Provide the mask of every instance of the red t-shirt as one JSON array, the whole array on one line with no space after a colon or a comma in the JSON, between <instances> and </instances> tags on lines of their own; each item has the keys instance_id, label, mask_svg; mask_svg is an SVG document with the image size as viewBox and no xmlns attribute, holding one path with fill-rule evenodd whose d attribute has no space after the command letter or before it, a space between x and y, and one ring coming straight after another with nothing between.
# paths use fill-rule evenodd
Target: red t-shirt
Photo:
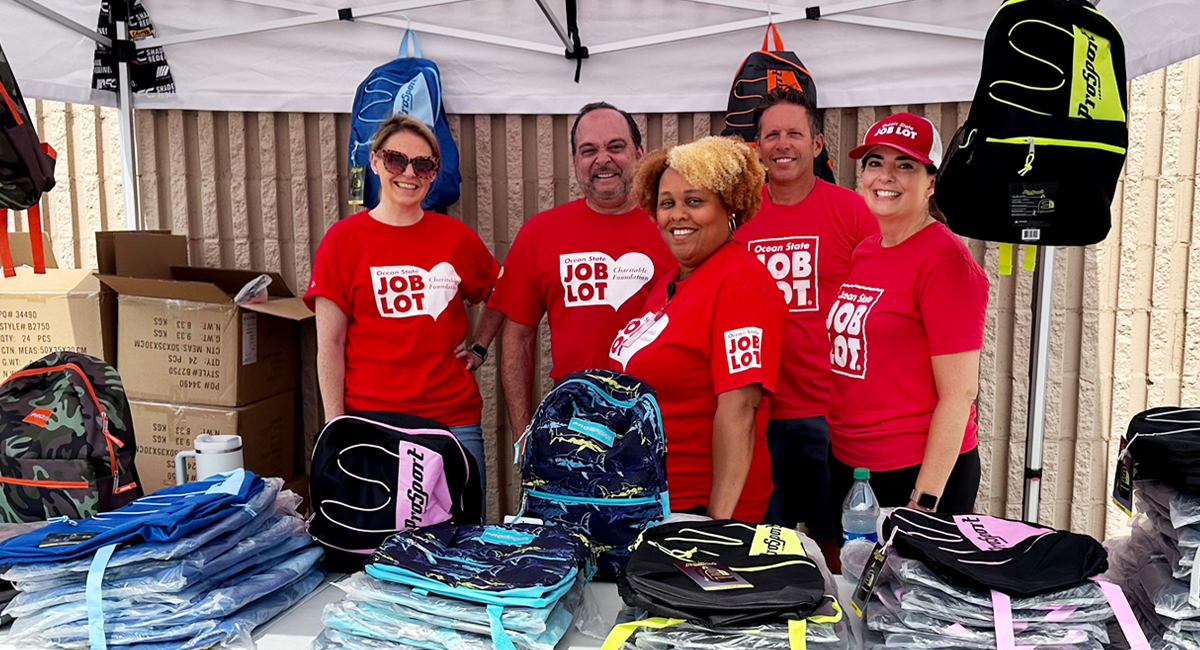
<instances>
[{"instance_id":1,"label":"red t-shirt","mask_svg":"<svg viewBox=\"0 0 1200 650\"><path fill-rule=\"evenodd\" d=\"M825 330L825 313L850 269L851 254L860 242L879 232L878 223L858 193L816 178L816 184L806 198L794 205L778 205L770 199L768 188L764 186L762 207L752 220L735 231L734 239L765 265L782 294L790 316L784 335L778 386L771 400L771 419L795 419L827 415L830 375L827 336Z\"/></svg>"},{"instance_id":2,"label":"red t-shirt","mask_svg":"<svg viewBox=\"0 0 1200 650\"><path fill-rule=\"evenodd\" d=\"M488 306L520 324L536 328L544 313L549 315L552 361L551 378L556 382L575 371L608 367L608 349L617 331L636 315L655 279L677 266L651 217L640 208L624 214L608 215L593 211L582 198L532 216L519 231L505 259L502 273Z\"/></svg>"},{"instance_id":3,"label":"red t-shirt","mask_svg":"<svg viewBox=\"0 0 1200 650\"><path fill-rule=\"evenodd\" d=\"M828 417L834 456L847 465L883 472L922 464L931 420L938 398L930 357L982 349L989 281L960 239L943 224L934 222L895 247L884 248L878 235L867 240L855 251L849 276L830 306L827 322L833 376ZM960 451L968 452L977 445L975 411L973 404Z\"/></svg>"},{"instance_id":4,"label":"red t-shirt","mask_svg":"<svg viewBox=\"0 0 1200 650\"><path fill-rule=\"evenodd\" d=\"M454 349L469 333L469 323L463 301L478 303L488 299L500 267L475 231L451 217L427 211L418 223L404 227L384 224L363 211L334 224L323 238L316 253L310 285L304 299L311 309L319 295L336 303L349 318L346 345L345 402L347 411L370 410L395 411L430 418L449 426L478 423L481 419L482 400L476 382L464 365L455 358Z\"/></svg>"},{"instance_id":5,"label":"red t-shirt","mask_svg":"<svg viewBox=\"0 0 1200 650\"><path fill-rule=\"evenodd\" d=\"M624 371L656 389L666 435L668 485L673 511L708 505L712 484L712 439L718 394L758 382L767 394L775 389L785 313L781 298L761 264L733 243L719 249L682 282L675 282L675 294L668 302L668 285L678 272L671 273L658 280L638 318L631 320L612 343L610 351L611 369ZM766 444L767 398L765 393L756 417L753 462L733 517L755 523L763 519L772 487L769 452Z\"/></svg>"}]
</instances>

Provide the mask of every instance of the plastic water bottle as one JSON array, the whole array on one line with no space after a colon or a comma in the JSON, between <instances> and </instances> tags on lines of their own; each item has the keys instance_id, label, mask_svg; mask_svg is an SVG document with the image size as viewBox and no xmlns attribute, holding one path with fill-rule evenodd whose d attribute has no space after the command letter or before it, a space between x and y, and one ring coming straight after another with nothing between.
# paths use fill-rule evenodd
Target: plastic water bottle
<instances>
[{"instance_id":1,"label":"plastic water bottle","mask_svg":"<svg viewBox=\"0 0 1200 650\"><path fill-rule=\"evenodd\" d=\"M864 539L873 543L877 542L876 527L880 509L869 483L870 471L865 468L855 468L854 473L854 482L849 493L844 501L842 515L843 537L844 544L856 539Z\"/></svg>"}]
</instances>

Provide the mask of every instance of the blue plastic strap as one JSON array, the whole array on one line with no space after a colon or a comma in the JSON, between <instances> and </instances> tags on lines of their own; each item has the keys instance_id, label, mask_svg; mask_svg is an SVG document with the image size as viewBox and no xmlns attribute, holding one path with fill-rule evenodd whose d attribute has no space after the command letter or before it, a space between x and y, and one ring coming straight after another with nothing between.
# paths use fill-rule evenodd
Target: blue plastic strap
<instances>
[{"instance_id":1,"label":"blue plastic strap","mask_svg":"<svg viewBox=\"0 0 1200 650\"><path fill-rule=\"evenodd\" d=\"M667 517L669 517L671 513L670 504L670 500L669 491L663 491L660 495L663 511L663 517L664 521Z\"/></svg>"},{"instance_id":2,"label":"blue plastic strap","mask_svg":"<svg viewBox=\"0 0 1200 650\"><path fill-rule=\"evenodd\" d=\"M100 548L95 554L87 573L85 592L88 621L89 642L91 650L107 650L104 626L103 597L102 587L105 570L116 548L117 544L110 544Z\"/></svg>"},{"instance_id":3,"label":"blue plastic strap","mask_svg":"<svg viewBox=\"0 0 1200 650\"><path fill-rule=\"evenodd\" d=\"M209 487L205 492L207 494L213 494L220 493L234 495L239 493L245 478L245 469L239 468L226 474L222 474L217 476L225 476L224 480Z\"/></svg>"},{"instance_id":4,"label":"blue plastic strap","mask_svg":"<svg viewBox=\"0 0 1200 650\"><path fill-rule=\"evenodd\" d=\"M517 650L503 628L501 619L503 612L503 607L496 605L487 605L487 611L490 625L491 637L494 647L498 650Z\"/></svg>"},{"instance_id":5,"label":"blue plastic strap","mask_svg":"<svg viewBox=\"0 0 1200 650\"><path fill-rule=\"evenodd\" d=\"M409 28L405 30L399 52L399 58L423 58L417 37ZM412 45L413 54L408 53L409 50L410 36Z\"/></svg>"}]
</instances>

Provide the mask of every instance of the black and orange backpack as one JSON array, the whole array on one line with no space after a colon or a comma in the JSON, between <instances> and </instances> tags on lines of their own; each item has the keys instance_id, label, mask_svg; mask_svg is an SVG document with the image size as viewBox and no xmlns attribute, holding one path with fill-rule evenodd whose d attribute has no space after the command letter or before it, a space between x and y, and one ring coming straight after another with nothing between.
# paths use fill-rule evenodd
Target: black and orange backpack
<instances>
[{"instance_id":1,"label":"black and orange backpack","mask_svg":"<svg viewBox=\"0 0 1200 650\"><path fill-rule=\"evenodd\" d=\"M737 136L749 143L754 144L756 133L753 113L762 98L773 89L782 86L792 87L810 97L815 105L819 106L815 81L795 53L783 49L783 43L775 26L772 22L768 27L760 50L751 53L743 62L736 75L730 91L723 136ZM829 182L835 182L827 150L823 150L814 162L816 175ZM773 50L767 48L771 45L775 46Z\"/></svg>"}]
</instances>

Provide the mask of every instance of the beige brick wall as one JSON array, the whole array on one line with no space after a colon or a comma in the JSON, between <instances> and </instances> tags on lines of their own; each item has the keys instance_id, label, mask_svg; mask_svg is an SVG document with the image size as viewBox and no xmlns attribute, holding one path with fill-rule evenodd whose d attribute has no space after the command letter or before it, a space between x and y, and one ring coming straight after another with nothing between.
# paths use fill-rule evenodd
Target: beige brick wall
<instances>
[{"instance_id":1,"label":"beige brick wall","mask_svg":"<svg viewBox=\"0 0 1200 650\"><path fill-rule=\"evenodd\" d=\"M1192 244L1200 79L1200 60L1191 60L1131 81L1130 154L1114 205L1112 234L1099 246L1057 250L1041 522L1101 536L1120 533L1126 520L1106 503L1116 443L1131 415L1151 405L1200 402L1200 249ZM350 119L344 115L145 111L137 115L140 193L148 228L165 228L188 237L193 263L279 271L294 290L306 286L313 253L328 225L349 213L344 163ZM580 195L569 163L567 116L455 115L449 120L461 152L462 199L450 212L477 230L496 256L502 259L515 233L531 214ZM992 280L978 406L983 474L979 509L995 514L1018 517L1021 503L1032 290L1032 274L998 277L998 247L973 240L967 243ZM41 135L60 151L59 187L46 198L43 218L62 266L94 266L94 230L123 228L116 117L111 109L29 101ZM875 120L897 110L909 110L934 120L947 140L967 115L968 103L829 110L826 138L840 183L854 187L858 170L844 155ZM721 130L721 113L635 115L650 148L687 141ZM507 440L495 356L477 375L485 398L484 427L497 440ZM489 444L489 484L512 486L510 444ZM548 390L548 339L543 331L538 377L540 390ZM497 517L508 499L492 498L488 513ZM309 420L315 420L316 404L308 404Z\"/></svg>"}]
</instances>

